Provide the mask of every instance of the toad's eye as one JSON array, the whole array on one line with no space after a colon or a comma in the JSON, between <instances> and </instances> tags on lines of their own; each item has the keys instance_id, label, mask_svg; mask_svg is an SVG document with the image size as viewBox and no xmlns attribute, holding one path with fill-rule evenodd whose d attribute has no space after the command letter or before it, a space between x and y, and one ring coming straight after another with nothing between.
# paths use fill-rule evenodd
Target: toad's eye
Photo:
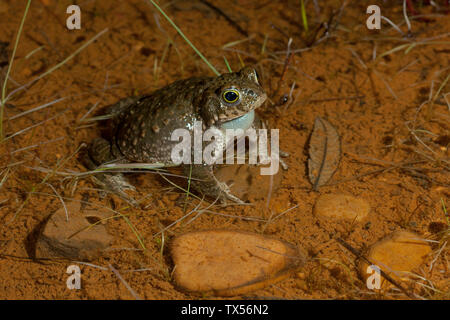
<instances>
[{"instance_id":1,"label":"toad's eye","mask_svg":"<svg viewBox=\"0 0 450 320\"><path fill-rule=\"evenodd\" d=\"M224 101L229 104L233 104L239 101L240 97L240 92L234 89L228 89L224 91L222 95Z\"/></svg>"}]
</instances>

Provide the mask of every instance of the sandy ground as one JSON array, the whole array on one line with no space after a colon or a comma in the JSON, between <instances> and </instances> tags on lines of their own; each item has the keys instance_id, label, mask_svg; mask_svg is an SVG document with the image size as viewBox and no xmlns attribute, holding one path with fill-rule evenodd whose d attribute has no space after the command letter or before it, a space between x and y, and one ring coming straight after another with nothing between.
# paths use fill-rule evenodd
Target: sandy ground
<instances>
[{"instance_id":1,"label":"sandy ground","mask_svg":"<svg viewBox=\"0 0 450 320\"><path fill-rule=\"evenodd\" d=\"M358 259L333 239L337 235L362 253L380 239L398 230L410 231L431 242L433 251L414 272L424 279L404 283L409 291L423 298L449 298L448 246L443 247L437 232L448 227L442 204L449 208L449 97L450 85L444 83L450 68L449 16L429 5L414 6L426 19L411 19L412 35L406 38L384 21L381 30L366 29L366 2L349 2L344 8L341 1L319 1L319 13L311 0L307 2L309 33L303 29L299 1L213 1L244 31L198 1L159 1L169 15L220 72L226 72L225 57L234 71L243 64L256 66L270 99L259 112L269 125L280 130L280 148L290 154L280 188L271 195L269 205L266 197L246 206L213 207L191 223L179 222L164 232L166 244L175 236L188 231L221 228L266 234L303 248L308 252L308 262L290 278L247 295L253 297L272 297L292 299L396 299L405 296L395 292L379 294L367 289L358 272ZM96 124L82 122L93 105L98 110L124 97L151 91L178 79L213 73L153 7L145 1L77 1L82 10L82 29L70 31L65 27L66 9L71 1L33 0L25 23L7 88L7 93L37 77L69 56L89 40L107 28L106 32L57 70L12 96L5 107L4 130L7 139L0 146L0 299L133 299L132 295L108 267L112 264L138 295L146 299L193 299L197 297L177 290L171 279L172 262L165 246L161 256L162 238L153 236L199 204L191 197L185 209L185 194L153 173L133 174L131 179L138 189L138 198L146 197L140 209L132 209L115 196L102 197L90 179L60 174L86 172L77 156L81 144L100 135ZM81 264L82 286L81 290L68 290L66 269L72 262L35 261L30 257L35 239L33 232L50 213L62 208L62 201L88 201L91 206L111 208L126 215L143 240L145 251L127 222L119 217L108 222L108 232L114 236L112 248L90 266ZM327 186L313 192L307 173L307 144L317 115L327 119L341 135L342 157L339 168ZM320 194L343 193L363 199L371 205L370 215L360 223L319 219L313 213L313 206ZM26 1L1 0L0 5L0 41L10 42L7 51L11 53ZM379 1L383 14L407 33L400 0L388 5ZM37 111L13 118L17 115L60 98L64 100ZM319 23L331 21L328 38ZM284 73L289 37L292 54ZM260 217L264 222L244 218ZM288 103L279 104L285 95Z\"/></svg>"}]
</instances>

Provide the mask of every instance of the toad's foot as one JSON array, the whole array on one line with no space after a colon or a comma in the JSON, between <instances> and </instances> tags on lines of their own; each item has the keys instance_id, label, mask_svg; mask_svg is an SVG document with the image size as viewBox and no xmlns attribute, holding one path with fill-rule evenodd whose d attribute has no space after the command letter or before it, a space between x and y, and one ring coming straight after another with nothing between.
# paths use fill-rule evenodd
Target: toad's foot
<instances>
[{"instance_id":1,"label":"toad's foot","mask_svg":"<svg viewBox=\"0 0 450 320\"><path fill-rule=\"evenodd\" d=\"M245 202L240 199L232 194L230 187L227 183L216 180L218 184L221 191L221 194L224 195L220 198L219 199L222 203L226 204L226 199L230 200L239 204L244 204Z\"/></svg>"},{"instance_id":2,"label":"toad's foot","mask_svg":"<svg viewBox=\"0 0 450 320\"><path fill-rule=\"evenodd\" d=\"M129 183L127 179L121 173L109 174L103 173L95 174L94 178L95 182L103 188L115 194L134 207L138 207L138 202L133 198L126 193L125 190L130 190L134 192L136 191L135 187Z\"/></svg>"},{"instance_id":3,"label":"toad's foot","mask_svg":"<svg viewBox=\"0 0 450 320\"><path fill-rule=\"evenodd\" d=\"M100 171L92 176L95 183L104 189L115 194L128 203L135 207L138 207L138 202L127 194L126 190L136 191L135 187L129 183L122 173L118 172L110 172ZM112 162L114 159L109 142L106 140L101 138L97 138L89 145L81 160L84 165L90 170L97 170L104 163Z\"/></svg>"},{"instance_id":4,"label":"toad's foot","mask_svg":"<svg viewBox=\"0 0 450 320\"><path fill-rule=\"evenodd\" d=\"M192 168L188 165L184 166L184 171L187 177L192 176L191 185L195 190L200 192L225 204L229 200L239 204L242 204L246 203L231 193L230 187L227 183L220 181L215 177L212 166L204 165L197 165L193 164Z\"/></svg>"}]
</instances>

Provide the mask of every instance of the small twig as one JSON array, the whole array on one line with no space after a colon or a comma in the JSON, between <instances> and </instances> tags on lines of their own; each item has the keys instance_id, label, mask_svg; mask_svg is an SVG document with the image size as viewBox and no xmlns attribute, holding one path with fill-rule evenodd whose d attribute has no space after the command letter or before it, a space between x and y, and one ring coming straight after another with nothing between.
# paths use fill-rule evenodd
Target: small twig
<instances>
[{"instance_id":1,"label":"small twig","mask_svg":"<svg viewBox=\"0 0 450 320\"><path fill-rule=\"evenodd\" d=\"M365 98L365 95L356 95L358 96L340 97L333 97L329 98L317 99L308 100L307 102L309 103L326 102L330 101L349 100L356 100L360 99Z\"/></svg>"},{"instance_id":2,"label":"small twig","mask_svg":"<svg viewBox=\"0 0 450 320\"><path fill-rule=\"evenodd\" d=\"M358 258L362 259L366 262L371 265L374 265L374 263L368 259L368 258L361 254L358 250L354 248L339 237L335 237L337 238L334 238L337 242L343 246ZM388 281L403 292L405 295L412 299L416 298L411 294L391 277L387 274L381 269L378 270L380 270L380 274Z\"/></svg>"},{"instance_id":3,"label":"small twig","mask_svg":"<svg viewBox=\"0 0 450 320\"><path fill-rule=\"evenodd\" d=\"M398 167L392 166L393 167L384 168L376 170L361 174L348 178L340 180L335 182L329 183L327 183L328 186L337 185L346 182L359 179L366 176L379 173L391 171L395 169L398 169Z\"/></svg>"},{"instance_id":4,"label":"small twig","mask_svg":"<svg viewBox=\"0 0 450 320\"><path fill-rule=\"evenodd\" d=\"M287 46L286 56L285 59L282 74L281 72L280 78L277 85L277 88L274 93L273 96L275 96L277 95L285 76L286 72L291 60L292 55L293 55L291 51L291 47L293 39L291 38L289 38Z\"/></svg>"},{"instance_id":5,"label":"small twig","mask_svg":"<svg viewBox=\"0 0 450 320\"><path fill-rule=\"evenodd\" d=\"M250 36L249 35L248 32L244 30L232 19L224 12L222 10L211 3L205 0L198 0L202 3L217 13L224 18L240 33L246 37Z\"/></svg>"},{"instance_id":6,"label":"small twig","mask_svg":"<svg viewBox=\"0 0 450 320\"><path fill-rule=\"evenodd\" d=\"M331 22L330 25L330 29L336 30L340 22L340 20L344 11L344 10L347 5L349 1L350 0L345 0L339 10L338 15L337 13L337 18L335 20L334 26L335 27L331 28Z\"/></svg>"}]
</instances>

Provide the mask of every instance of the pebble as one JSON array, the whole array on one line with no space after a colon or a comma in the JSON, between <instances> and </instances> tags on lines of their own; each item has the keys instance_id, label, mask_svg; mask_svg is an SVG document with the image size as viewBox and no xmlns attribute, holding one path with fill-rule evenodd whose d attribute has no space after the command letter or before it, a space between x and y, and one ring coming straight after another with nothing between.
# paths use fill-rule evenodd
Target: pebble
<instances>
[{"instance_id":1,"label":"pebble","mask_svg":"<svg viewBox=\"0 0 450 320\"><path fill-rule=\"evenodd\" d=\"M306 256L303 251L288 243L272 238L258 234L237 231L217 230L209 230L188 233L179 236L173 240L171 247L171 254L175 266L173 277L177 287L184 291L221 296L232 296L239 295L262 288L281 280L290 275L292 271L302 265Z\"/></svg>"},{"instance_id":2,"label":"pebble","mask_svg":"<svg viewBox=\"0 0 450 320\"><path fill-rule=\"evenodd\" d=\"M313 211L315 215L320 216L327 218L342 219L352 221L360 222L366 218L370 211L370 206L365 200L348 195L342 194L324 194L319 197L316 202Z\"/></svg>"},{"instance_id":3,"label":"pebble","mask_svg":"<svg viewBox=\"0 0 450 320\"><path fill-rule=\"evenodd\" d=\"M410 272L421 265L425 257L431 252L431 248L427 242L423 240L421 236L407 231L398 231L393 233L371 246L368 253L367 258L371 261L395 280L400 281L409 278L405 272ZM367 272L368 264L363 261L360 265L360 273L365 280L372 274ZM388 288L393 285L382 277L380 288Z\"/></svg>"},{"instance_id":4,"label":"pebble","mask_svg":"<svg viewBox=\"0 0 450 320\"><path fill-rule=\"evenodd\" d=\"M112 236L107 233L105 221L92 225L98 221L111 216L111 212L107 211L88 209L81 211L81 207L79 202L66 203L68 214L63 207L52 214L42 228L40 234L36 243L35 258L40 259L64 258L77 260L88 261L98 258L105 249L109 247L112 241Z\"/></svg>"}]
</instances>

